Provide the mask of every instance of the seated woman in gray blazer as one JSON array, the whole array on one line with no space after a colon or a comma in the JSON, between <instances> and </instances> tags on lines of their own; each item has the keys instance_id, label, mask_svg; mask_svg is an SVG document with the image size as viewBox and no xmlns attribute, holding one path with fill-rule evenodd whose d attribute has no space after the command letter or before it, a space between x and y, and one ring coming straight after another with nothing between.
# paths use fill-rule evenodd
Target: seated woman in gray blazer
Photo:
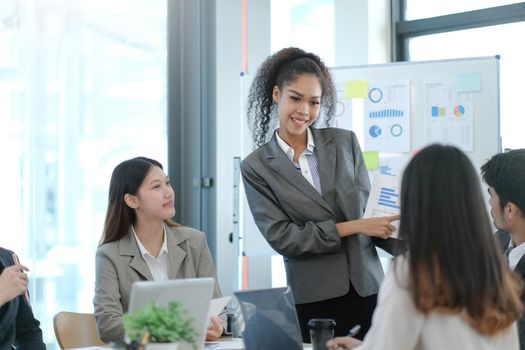
<instances>
[{"instance_id":1,"label":"seated woman in gray blazer","mask_svg":"<svg viewBox=\"0 0 525 350\"><path fill-rule=\"evenodd\" d=\"M309 341L308 320L312 318L333 318L336 322L335 335L345 335L352 326L360 323L362 332L357 337L362 337L369 327L383 273L375 247L379 245L391 251L390 246L395 240L388 239L395 228L391 223L398 216L362 219L370 188L368 175L357 139L353 132L335 128L316 129L312 126L329 125L335 109L335 90L331 74L318 56L296 48L286 48L272 55L260 66L250 89L248 104L248 115L255 145L259 147L242 161L241 168L248 203L258 228L275 251L284 257L288 283L292 288L304 342ZM321 109L326 113L320 117Z\"/></svg>"},{"instance_id":2,"label":"seated woman in gray blazer","mask_svg":"<svg viewBox=\"0 0 525 350\"><path fill-rule=\"evenodd\" d=\"M164 280L181 278L212 277L216 279L216 273L204 233L194 229L176 224L171 219L175 214L174 203L175 199L174 192L161 164L154 160L143 157L137 157L123 162L114 169L110 183L108 205L104 229L99 248L96 254L96 275L94 305L94 313L100 338L106 342L120 342L124 340L124 333L122 316L128 309L131 287L134 282L145 280ZM206 338L211 341L219 338L223 331L222 319L213 317ZM213 297L220 297L221 293L216 280Z\"/></svg>"}]
</instances>

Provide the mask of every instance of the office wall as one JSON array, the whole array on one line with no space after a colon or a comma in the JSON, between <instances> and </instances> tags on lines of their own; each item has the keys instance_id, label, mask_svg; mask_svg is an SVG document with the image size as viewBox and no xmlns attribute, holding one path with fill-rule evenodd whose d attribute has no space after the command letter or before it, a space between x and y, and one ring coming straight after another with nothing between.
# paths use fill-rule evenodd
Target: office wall
<instances>
[{"instance_id":1,"label":"office wall","mask_svg":"<svg viewBox=\"0 0 525 350\"><path fill-rule=\"evenodd\" d=\"M355 65L386 63L391 62L391 42L390 38L391 28L391 17L390 10L391 2L388 0L335 0L335 67Z\"/></svg>"},{"instance_id":2,"label":"office wall","mask_svg":"<svg viewBox=\"0 0 525 350\"><path fill-rule=\"evenodd\" d=\"M242 69L242 12L241 1L235 0L223 0L217 8L217 54L217 182L217 265L219 281L224 294L231 294L234 285L232 269L234 265L233 247L228 238L233 229L233 158L242 154L242 143L243 125L241 111L241 98L240 73ZM248 1L248 70L255 70L260 63L270 53L270 0Z\"/></svg>"},{"instance_id":3,"label":"office wall","mask_svg":"<svg viewBox=\"0 0 525 350\"><path fill-rule=\"evenodd\" d=\"M222 0L220 6L216 6L216 44L217 74L216 85L217 101L216 105L217 173L216 183L217 189L217 240L217 269L219 282L224 295L231 295L232 275L230 270L232 265L231 246L228 242L228 236L232 229L232 211L233 205L232 176L233 156L239 153L240 144L236 143L236 138L227 136L240 134L240 116L237 97L240 93L240 87L238 83L238 78L242 63L241 28L241 10L240 1L234 0Z\"/></svg>"}]
</instances>

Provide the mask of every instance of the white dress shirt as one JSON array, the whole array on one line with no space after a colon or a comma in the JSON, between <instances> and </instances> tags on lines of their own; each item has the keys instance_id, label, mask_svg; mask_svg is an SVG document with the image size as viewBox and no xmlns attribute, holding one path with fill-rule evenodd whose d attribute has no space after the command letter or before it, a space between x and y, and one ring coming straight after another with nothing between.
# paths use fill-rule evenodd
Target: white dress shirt
<instances>
[{"instance_id":1,"label":"white dress shirt","mask_svg":"<svg viewBox=\"0 0 525 350\"><path fill-rule=\"evenodd\" d=\"M519 246L514 247L514 243L510 239L507 249L511 249L508 255L509 266L511 270L514 270L517 265L524 254L525 256L525 242L520 244Z\"/></svg>"},{"instance_id":2,"label":"white dress shirt","mask_svg":"<svg viewBox=\"0 0 525 350\"><path fill-rule=\"evenodd\" d=\"M356 350L444 350L519 350L519 344L517 327L515 321L506 331L494 336L484 336L475 331L463 318L456 314L433 311L425 315L417 309L410 292L406 287L408 275L408 265L405 257L400 257L396 265L390 268L380 289L377 306L373 315L372 325L363 342Z\"/></svg>"},{"instance_id":3,"label":"white dress shirt","mask_svg":"<svg viewBox=\"0 0 525 350\"><path fill-rule=\"evenodd\" d=\"M140 252L146 262L154 280L157 281L169 280L168 274L169 264L167 243L166 234L166 229L167 228L163 227L163 243L160 251L158 257L154 257L149 253L140 240L137 235L135 231L132 225L132 230L138 245Z\"/></svg>"},{"instance_id":4,"label":"white dress shirt","mask_svg":"<svg viewBox=\"0 0 525 350\"><path fill-rule=\"evenodd\" d=\"M295 152L293 148L288 145L279 135L278 131L276 131L276 138L279 146L294 165L298 171L300 171L305 179L321 194L321 189L317 157L315 153L315 143L310 128L307 128L307 147L299 157L298 162L294 161Z\"/></svg>"}]
</instances>

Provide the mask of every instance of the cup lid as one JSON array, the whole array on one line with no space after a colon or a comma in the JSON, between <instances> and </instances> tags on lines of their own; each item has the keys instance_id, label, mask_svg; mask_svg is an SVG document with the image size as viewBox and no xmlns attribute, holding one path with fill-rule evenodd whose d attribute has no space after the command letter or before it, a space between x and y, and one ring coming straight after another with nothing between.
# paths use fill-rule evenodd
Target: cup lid
<instances>
[{"instance_id":1,"label":"cup lid","mask_svg":"<svg viewBox=\"0 0 525 350\"><path fill-rule=\"evenodd\" d=\"M314 319L310 319L308 323L309 328L316 329L331 329L335 328L336 323L335 320L326 318L318 318Z\"/></svg>"}]
</instances>

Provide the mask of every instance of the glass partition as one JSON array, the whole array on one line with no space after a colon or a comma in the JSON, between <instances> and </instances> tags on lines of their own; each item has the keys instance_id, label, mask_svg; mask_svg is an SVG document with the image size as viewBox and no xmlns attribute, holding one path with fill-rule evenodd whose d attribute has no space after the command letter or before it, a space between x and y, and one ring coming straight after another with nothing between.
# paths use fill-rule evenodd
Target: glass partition
<instances>
[{"instance_id":1,"label":"glass partition","mask_svg":"<svg viewBox=\"0 0 525 350\"><path fill-rule=\"evenodd\" d=\"M62 310L93 313L94 257L103 226L110 175L116 164L125 159L140 155L152 157L167 165L166 69L166 2L155 0L61 0L57 1L35 0L1 0L0 5L0 156L3 162L0 180L5 186L6 197L0 204L0 213L5 224L0 239L0 245L17 252L22 263L29 267L31 303L41 323L48 349L57 349L52 323L53 315Z\"/></svg>"}]
</instances>

